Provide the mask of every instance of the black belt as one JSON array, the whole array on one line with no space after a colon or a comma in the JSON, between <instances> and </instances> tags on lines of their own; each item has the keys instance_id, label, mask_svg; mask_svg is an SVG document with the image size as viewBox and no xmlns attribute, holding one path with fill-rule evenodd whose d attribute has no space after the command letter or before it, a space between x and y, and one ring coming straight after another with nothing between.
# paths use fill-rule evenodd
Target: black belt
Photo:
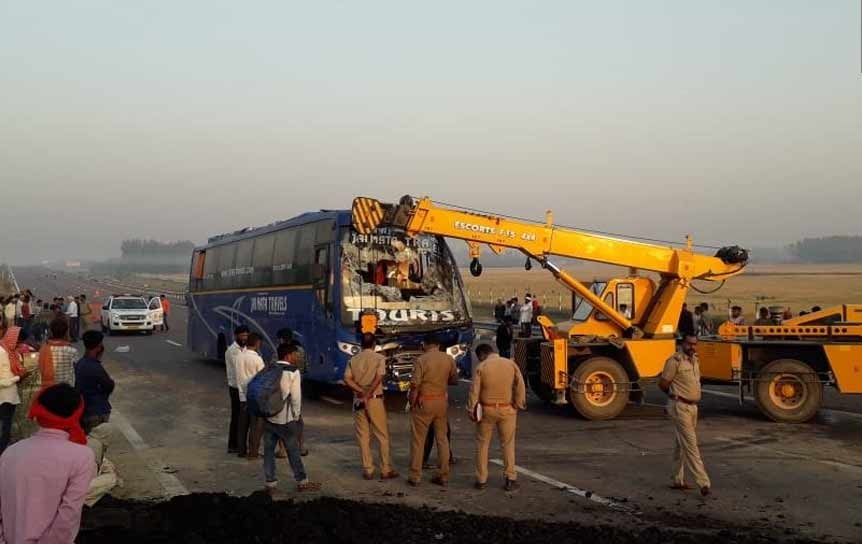
<instances>
[{"instance_id":1,"label":"black belt","mask_svg":"<svg viewBox=\"0 0 862 544\"><path fill-rule=\"evenodd\" d=\"M698 404L699 403L684 398L677 395L669 395L670 399L675 401L680 402L691 405L697 406Z\"/></svg>"}]
</instances>

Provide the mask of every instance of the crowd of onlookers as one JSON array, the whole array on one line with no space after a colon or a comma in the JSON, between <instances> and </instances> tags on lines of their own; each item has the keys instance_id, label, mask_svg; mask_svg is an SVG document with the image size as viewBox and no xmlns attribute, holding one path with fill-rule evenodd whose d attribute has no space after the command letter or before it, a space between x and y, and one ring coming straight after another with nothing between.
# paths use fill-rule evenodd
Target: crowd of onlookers
<instances>
[{"instance_id":1,"label":"crowd of onlookers","mask_svg":"<svg viewBox=\"0 0 862 544\"><path fill-rule=\"evenodd\" d=\"M68 298L56 297L49 303L35 297L30 290L4 298L0 315L0 542L73 542L78 531L83 504L92 504L116 484L116 476L105 454L110 435L109 419L111 411L109 399L115 384L101 363L104 348L102 332L88 329L91 311L84 295ZM15 418L16 411L27 414L26 419ZM83 352L73 345L81 340ZM17 442L10 445L14 429Z\"/></svg>"},{"instance_id":2,"label":"crowd of onlookers","mask_svg":"<svg viewBox=\"0 0 862 544\"><path fill-rule=\"evenodd\" d=\"M680 337L691 336L707 336L715 333L715 325L711 317L708 313L709 309L708 303L704 302L697 305L692 313L688 308L687 302L683 304L677 328ZM779 308L780 311L772 311L766 306L760 306L757 312L757 317L754 322L754 326L781 325L783 322L794 318L793 312L790 307ZM730 305L727 320L734 325L745 325L746 321L742 307L738 305ZM813 306L810 311L804 310L799 312L798 317L819 312L823 309L819 306Z\"/></svg>"},{"instance_id":3,"label":"crowd of onlookers","mask_svg":"<svg viewBox=\"0 0 862 544\"><path fill-rule=\"evenodd\" d=\"M85 294L66 297L55 297L49 302L35 297L29 289L0 299L0 303L6 323L21 328L20 335L22 341L40 343L44 342L49 333L50 324L54 319L62 317L68 322L70 342L75 342L79 340L82 331L92 319L93 311L88 302Z\"/></svg>"}]
</instances>

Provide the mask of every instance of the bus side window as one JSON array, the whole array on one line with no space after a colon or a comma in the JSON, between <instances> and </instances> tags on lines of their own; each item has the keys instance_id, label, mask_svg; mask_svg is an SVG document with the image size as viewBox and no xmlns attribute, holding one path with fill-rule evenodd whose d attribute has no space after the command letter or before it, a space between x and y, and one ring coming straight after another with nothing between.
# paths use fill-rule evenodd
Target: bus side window
<instances>
[{"instance_id":1,"label":"bus side window","mask_svg":"<svg viewBox=\"0 0 862 544\"><path fill-rule=\"evenodd\" d=\"M296 248L296 238L299 231L297 227L281 230L276 236L274 253L272 259L272 283L275 285L290 285L294 283L294 259Z\"/></svg>"},{"instance_id":2,"label":"bus side window","mask_svg":"<svg viewBox=\"0 0 862 544\"><path fill-rule=\"evenodd\" d=\"M294 283L301 284L307 284L311 283L311 267L313 256L316 225L312 223L299 227L297 247L296 251L294 264L295 272Z\"/></svg>"},{"instance_id":3,"label":"bus side window","mask_svg":"<svg viewBox=\"0 0 862 544\"><path fill-rule=\"evenodd\" d=\"M218 270L219 270L219 276L217 284L219 289L228 289L234 287L235 269L235 260L237 245L235 242L220 247L220 254Z\"/></svg>"},{"instance_id":4,"label":"bus side window","mask_svg":"<svg viewBox=\"0 0 862 544\"><path fill-rule=\"evenodd\" d=\"M273 254L276 234L267 234L255 240L252 262L252 286L266 286L272 284L273 272L272 268L273 264Z\"/></svg>"},{"instance_id":5,"label":"bus side window","mask_svg":"<svg viewBox=\"0 0 862 544\"><path fill-rule=\"evenodd\" d=\"M315 231L315 244L324 244L332 242L334 239L334 221L328 220L315 223L316 228Z\"/></svg>"},{"instance_id":6,"label":"bus side window","mask_svg":"<svg viewBox=\"0 0 862 544\"><path fill-rule=\"evenodd\" d=\"M319 304L325 309L328 316L331 316L333 310L330 297L329 272L329 245L324 245L315 247L314 264L312 265L313 271L313 283L315 294Z\"/></svg>"},{"instance_id":7,"label":"bus side window","mask_svg":"<svg viewBox=\"0 0 862 544\"><path fill-rule=\"evenodd\" d=\"M202 288L207 290L218 289L219 287L219 266L221 247L212 247L205 252L206 256L203 267L204 271L204 276L202 284Z\"/></svg>"},{"instance_id":8,"label":"bus side window","mask_svg":"<svg viewBox=\"0 0 862 544\"><path fill-rule=\"evenodd\" d=\"M206 251L195 251L193 257L191 277L191 283L190 287L194 290L201 289L203 286L203 282L205 275L205 271Z\"/></svg>"},{"instance_id":9,"label":"bus side window","mask_svg":"<svg viewBox=\"0 0 862 544\"><path fill-rule=\"evenodd\" d=\"M234 277L233 286L239 288L248 287L252 287L252 277L251 273L252 257L254 245L254 238L238 241L234 266Z\"/></svg>"}]
</instances>

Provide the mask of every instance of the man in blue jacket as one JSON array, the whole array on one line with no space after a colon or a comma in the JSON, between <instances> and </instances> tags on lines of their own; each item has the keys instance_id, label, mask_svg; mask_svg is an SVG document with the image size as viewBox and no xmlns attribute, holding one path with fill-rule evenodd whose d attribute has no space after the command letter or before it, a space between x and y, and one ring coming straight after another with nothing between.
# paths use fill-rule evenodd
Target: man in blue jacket
<instances>
[{"instance_id":1,"label":"man in blue jacket","mask_svg":"<svg viewBox=\"0 0 862 544\"><path fill-rule=\"evenodd\" d=\"M75 364L75 379L76 387L84 398L85 407L81 420L81 425L87 434L98 425L109 421L112 406L108 400L116 385L104 368L101 359L105 349L103 343L103 334L98 331L92 330L85 333L82 338L85 349L85 355Z\"/></svg>"}]
</instances>

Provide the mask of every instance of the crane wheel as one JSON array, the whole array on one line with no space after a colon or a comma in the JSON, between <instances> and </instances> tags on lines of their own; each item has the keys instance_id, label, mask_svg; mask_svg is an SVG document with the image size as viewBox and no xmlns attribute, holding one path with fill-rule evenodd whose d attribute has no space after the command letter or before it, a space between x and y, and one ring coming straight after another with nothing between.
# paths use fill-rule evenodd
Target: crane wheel
<instances>
[{"instance_id":1,"label":"crane wheel","mask_svg":"<svg viewBox=\"0 0 862 544\"><path fill-rule=\"evenodd\" d=\"M589 420L602 420L611 419L620 414L627 404L629 397L629 384L630 380L626 372L618 362L608 357L594 357L581 362L573 371L569 391L569 402L581 416Z\"/></svg>"},{"instance_id":2,"label":"crane wheel","mask_svg":"<svg viewBox=\"0 0 862 544\"><path fill-rule=\"evenodd\" d=\"M756 382L755 397L760 410L768 417L776 422L791 423L803 423L813 418L821 406L823 394L822 384L814 370L806 363L793 359L779 359L769 363L761 370Z\"/></svg>"}]
</instances>

